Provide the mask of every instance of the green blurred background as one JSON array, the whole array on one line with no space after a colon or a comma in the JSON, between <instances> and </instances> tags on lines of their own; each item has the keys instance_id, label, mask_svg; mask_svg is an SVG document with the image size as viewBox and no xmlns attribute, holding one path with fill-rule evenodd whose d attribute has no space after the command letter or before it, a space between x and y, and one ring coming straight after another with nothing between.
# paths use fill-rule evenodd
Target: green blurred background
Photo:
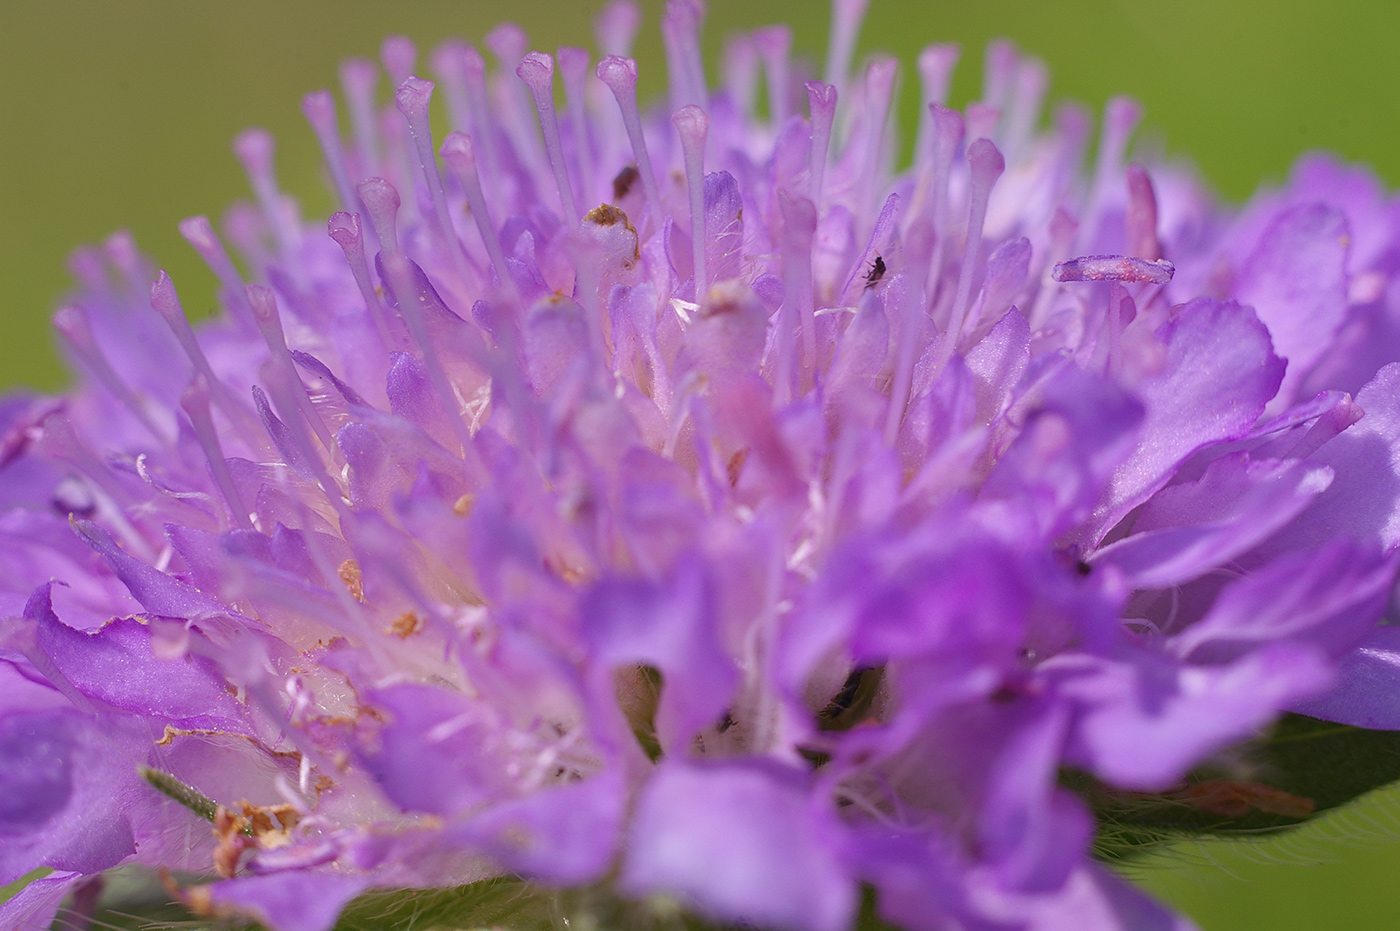
<instances>
[{"instance_id":1,"label":"green blurred background","mask_svg":"<svg viewBox=\"0 0 1400 931\"><path fill-rule=\"evenodd\" d=\"M70 249L126 227L174 278L192 309L211 306L214 282L175 230L179 219L202 212L216 219L246 188L228 142L247 125L264 125L279 138L278 170L284 187L301 197L307 216L325 215L331 201L320 180L317 149L298 109L303 92L335 84L337 63L349 55L375 56L385 34L406 33L426 52L447 35L475 39L502 17L524 24L537 48L591 43L590 21L600 3L517 0L509 4L432 0L395 4L343 0L315 3L276 2L0 0L0 384L57 388L64 382L47 329L48 315L69 282L64 260ZM1158 0L1000 1L935 5L909 0L874 0L860 48L894 52L908 64L927 41L958 41L966 55L954 85L954 101L967 101L980 83L982 47L991 36L1008 36L1051 65L1053 98L1074 98L1098 107L1111 94L1131 93L1145 104L1147 127L1175 157L1190 158L1225 198L1242 201L1259 185L1279 181L1300 151L1322 147L1370 164L1391 184L1400 179L1400 5L1378 0ZM1400 798L1393 792L1288 838L1246 844L1182 846L1135 868L1132 876L1194 917L1208 931L1400 928ZM712 61L723 31L787 20L794 25L796 48L820 57L829 18L824 0L712 0L706 39ZM645 88L659 92L664 71L656 28L660 2L648 0L639 54ZM901 113L910 126L917 106L912 75L906 76Z\"/></svg>"}]
</instances>

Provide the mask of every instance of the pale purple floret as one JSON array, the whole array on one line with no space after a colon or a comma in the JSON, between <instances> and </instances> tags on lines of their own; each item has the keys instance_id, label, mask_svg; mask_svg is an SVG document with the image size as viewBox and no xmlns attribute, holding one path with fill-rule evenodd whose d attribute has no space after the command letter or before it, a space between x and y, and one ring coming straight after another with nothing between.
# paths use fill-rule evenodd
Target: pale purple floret
<instances>
[{"instance_id":1,"label":"pale purple floret","mask_svg":"<svg viewBox=\"0 0 1400 931\"><path fill-rule=\"evenodd\" d=\"M363 60L345 66L346 137L325 91L303 101L340 207L326 226L301 224L277 184L270 136L250 130L235 143L258 202L230 213L222 240L205 217L180 225L217 280L221 317L190 327L173 283L120 235L73 259L79 286L54 321L82 381L60 399L15 395L0 406L0 885L42 866L55 870L0 906L0 924L43 923L75 888L74 909L91 908L91 876L128 863L222 876L183 895L198 912L247 914L280 931L322 931L365 889L458 885L509 874L561 888L603 883L633 901L663 896L716 921L796 931L850 928L866 887L879 917L908 929L1189 928L1091 859L1092 813L1059 782L1068 767L1124 792L1171 792L1189 772L1293 710L1363 727L1400 729L1400 643L1383 621L1400 556L1400 340L1392 205L1367 174L1316 156L1237 215L1221 209L1178 167L1124 164L1138 108L1112 100L1090 169L1084 112L1067 107L1041 132L1046 70L1005 42L990 47L984 97L961 114L942 106L957 48L931 45L919 62L927 109L912 170L893 172L887 141L896 63L852 64L865 0L839 0L822 82L779 27L734 40L725 88L711 92L701 62L697 0L667 4L668 103L639 110L631 48L639 11L623 0L601 13L597 68L581 48L535 51L512 24L485 38L498 67L458 42L429 56L437 84L414 75L418 50L398 36L381 49L393 102L376 97L379 68ZM212 799L218 834L140 779L145 766ZM431 125L429 101L444 94L453 132ZM760 68L774 119L756 114Z\"/></svg>"}]
</instances>

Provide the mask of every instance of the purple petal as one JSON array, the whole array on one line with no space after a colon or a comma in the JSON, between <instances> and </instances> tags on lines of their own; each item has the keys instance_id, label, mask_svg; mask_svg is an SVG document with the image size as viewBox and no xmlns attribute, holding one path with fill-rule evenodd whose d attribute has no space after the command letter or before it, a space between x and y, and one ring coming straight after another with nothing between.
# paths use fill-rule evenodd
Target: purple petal
<instances>
[{"instance_id":1,"label":"purple petal","mask_svg":"<svg viewBox=\"0 0 1400 931\"><path fill-rule=\"evenodd\" d=\"M837 859L840 826L802 790L797 773L751 763L735 762L706 766L673 760L660 765L645 785L632 817L620 884L631 895L671 894L715 918L795 931L845 931L853 919L857 902L856 885Z\"/></svg>"},{"instance_id":2,"label":"purple petal","mask_svg":"<svg viewBox=\"0 0 1400 931\"><path fill-rule=\"evenodd\" d=\"M132 618L117 618L95 632L76 631L61 622L53 611L49 596L50 586L43 586L35 592L26 608L26 617L38 624L37 643L68 683L87 696L113 706L182 727L246 734L245 714L228 690L228 684L208 660L190 654L177 659L159 659L153 654L151 628Z\"/></svg>"},{"instance_id":3,"label":"purple petal","mask_svg":"<svg viewBox=\"0 0 1400 931\"><path fill-rule=\"evenodd\" d=\"M562 885L579 885L596 881L608 870L618 850L626 800L625 788L616 772L608 772L575 784L540 790L524 797L494 805L459 828L451 829L448 835L483 850L504 867L525 876Z\"/></svg>"},{"instance_id":4,"label":"purple petal","mask_svg":"<svg viewBox=\"0 0 1400 931\"><path fill-rule=\"evenodd\" d=\"M1338 671L1338 683L1326 695L1294 704L1289 710L1321 719L1364 728L1382 730L1400 730L1400 627L1382 626L1374 629L1361 644L1343 658Z\"/></svg>"},{"instance_id":5,"label":"purple petal","mask_svg":"<svg viewBox=\"0 0 1400 931\"><path fill-rule=\"evenodd\" d=\"M1287 360L1287 371L1280 389L1280 400L1290 402L1311 367L1326 352L1347 314L1347 285L1346 266L1349 232L1346 217L1332 206L1311 202L1282 212L1265 231L1242 270L1234 295L1241 303L1253 306L1261 321L1267 326L1276 352Z\"/></svg>"},{"instance_id":6,"label":"purple petal","mask_svg":"<svg viewBox=\"0 0 1400 931\"><path fill-rule=\"evenodd\" d=\"M1333 674L1319 650L1299 644L1281 642L1270 644L1228 665L1215 667L1183 665L1145 651L1128 652L1118 661L1086 657L1059 657L1041 666L1057 693L1078 707L1066 756L1116 786L1147 791L1162 790L1181 778L1194 762L1257 731L1283 709L1328 687Z\"/></svg>"},{"instance_id":7,"label":"purple petal","mask_svg":"<svg viewBox=\"0 0 1400 931\"><path fill-rule=\"evenodd\" d=\"M664 683L656 715L656 731L665 751L679 752L689 745L697 732L722 717L739 678L733 662L720 646L712 619L716 609L711 583L697 562L685 561L673 577L659 584L639 580L609 579L598 584L588 596L581 610L593 660L612 682L610 670L621 665L646 664L661 670Z\"/></svg>"},{"instance_id":8,"label":"purple petal","mask_svg":"<svg viewBox=\"0 0 1400 931\"><path fill-rule=\"evenodd\" d=\"M1132 535L1098 551L1092 559L1093 566L1112 566L1123 572L1136 588L1164 588L1184 583L1241 555L1297 516L1332 482L1331 469L1295 462L1252 462L1242 454L1213 461L1198 481L1169 486L1150 499L1134 523Z\"/></svg>"},{"instance_id":9,"label":"purple petal","mask_svg":"<svg viewBox=\"0 0 1400 931\"><path fill-rule=\"evenodd\" d=\"M369 877L341 873L300 871L238 878L206 887L210 903L217 909L231 909L250 916L267 925L270 931L330 931L345 904L369 886Z\"/></svg>"},{"instance_id":10,"label":"purple petal","mask_svg":"<svg viewBox=\"0 0 1400 931\"><path fill-rule=\"evenodd\" d=\"M1173 469L1191 453L1210 443L1242 437L1255 423L1277 391L1285 365L1272 351L1268 333L1251 309L1201 298L1187 305L1157 333L1167 351L1162 371L1139 390L1146 411L1137 448L1115 471L1108 494L1095 512L1091 537L1098 539L1126 514L1169 480Z\"/></svg>"}]
</instances>

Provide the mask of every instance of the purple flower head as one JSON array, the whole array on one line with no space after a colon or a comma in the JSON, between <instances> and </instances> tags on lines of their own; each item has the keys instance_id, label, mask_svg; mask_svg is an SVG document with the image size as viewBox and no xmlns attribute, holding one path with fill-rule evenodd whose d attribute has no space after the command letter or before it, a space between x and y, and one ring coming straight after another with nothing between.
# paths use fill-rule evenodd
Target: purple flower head
<instances>
[{"instance_id":1,"label":"purple flower head","mask_svg":"<svg viewBox=\"0 0 1400 931\"><path fill-rule=\"evenodd\" d=\"M0 600L0 883L52 869L0 908L5 922L40 921L104 870L131 864L206 875L179 893L197 913L249 915L280 931L323 931L365 890L456 886L512 875L546 888L589 887L634 904L668 899L713 921L795 931L842 931L867 900L879 919L908 929L1186 926L1093 860L1098 798L1162 798L1216 812L1197 773L1292 709L1360 727L1400 728L1394 628L1381 625L1400 546L1400 335L1393 317L1391 204L1355 170L1317 159L1237 215L1217 207L1182 169L1126 163L1137 106L1112 100L1090 159L1083 112L1067 108L1041 129L1046 70L1005 42L991 46L982 98L959 113L943 105L956 47L931 45L918 60L925 109L912 166L895 170L890 111L898 63L852 60L865 3L839 0L822 81L777 26L735 40L723 87L709 86L699 52L700 4L671 0L663 17L669 97L640 110L630 46L638 11L617 1L600 14L601 61L578 47L534 52L518 26L499 26L478 49L448 42L421 65L406 39L383 46L393 99L376 96L377 66L356 60L342 70L348 134L329 92L303 100L340 210L308 226L277 186L271 138L253 129L234 142L256 198L216 229L202 216L180 227L219 281L220 316L192 327L173 283L120 236L78 258L80 285L54 319L81 382L62 398L13 397L0 406ZM1249 781L1273 810L1314 802ZM447 97L450 132L429 118L434 93Z\"/></svg>"}]
</instances>

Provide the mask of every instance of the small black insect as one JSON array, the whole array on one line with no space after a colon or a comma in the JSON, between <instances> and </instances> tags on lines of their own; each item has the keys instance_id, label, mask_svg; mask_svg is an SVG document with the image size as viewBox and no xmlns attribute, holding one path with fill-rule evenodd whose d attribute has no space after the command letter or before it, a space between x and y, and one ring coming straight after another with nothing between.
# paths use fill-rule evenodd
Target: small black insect
<instances>
[{"instance_id":1,"label":"small black insect","mask_svg":"<svg viewBox=\"0 0 1400 931\"><path fill-rule=\"evenodd\" d=\"M622 199L626 197L641 175L636 165L628 164L616 175L612 182L613 196L613 203L620 203Z\"/></svg>"},{"instance_id":2,"label":"small black insect","mask_svg":"<svg viewBox=\"0 0 1400 931\"><path fill-rule=\"evenodd\" d=\"M881 256L876 255L870 270L864 277L867 290L874 287L880 282L887 270L887 268Z\"/></svg>"}]
</instances>

